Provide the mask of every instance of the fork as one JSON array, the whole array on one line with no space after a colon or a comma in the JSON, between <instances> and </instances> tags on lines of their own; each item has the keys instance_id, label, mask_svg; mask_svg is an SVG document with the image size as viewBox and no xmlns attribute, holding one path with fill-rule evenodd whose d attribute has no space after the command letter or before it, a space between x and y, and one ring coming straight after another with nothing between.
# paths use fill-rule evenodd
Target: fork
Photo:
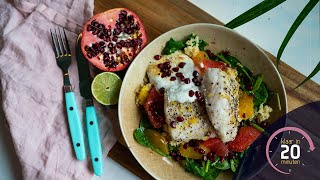
<instances>
[{"instance_id":1,"label":"fork","mask_svg":"<svg viewBox=\"0 0 320 180\"><path fill-rule=\"evenodd\" d=\"M74 93L70 82L69 77L68 69L71 63L71 53L66 34L64 28L63 30L64 38L59 28L59 37L56 28L53 33L50 28L51 36L57 64L63 72L64 82L64 87L63 85L65 96L66 106L69 128L70 132L73 146L76 156L77 160L84 160L86 156L85 150L84 137L82 129L82 124L80 120L78 110L75 99Z\"/></svg>"}]
</instances>

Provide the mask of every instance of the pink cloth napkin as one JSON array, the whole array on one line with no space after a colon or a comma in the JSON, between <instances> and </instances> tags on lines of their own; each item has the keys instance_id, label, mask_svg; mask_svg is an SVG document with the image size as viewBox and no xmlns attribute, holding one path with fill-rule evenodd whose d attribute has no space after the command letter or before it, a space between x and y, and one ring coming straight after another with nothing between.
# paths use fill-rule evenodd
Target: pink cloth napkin
<instances>
[{"instance_id":1,"label":"pink cloth napkin","mask_svg":"<svg viewBox=\"0 0 320 180\"><path fill-rule=\"evenodd\" d=\"M22 166L23 174L25 179L87 179L93 176L88 148L86 148L87 156L85 161L76 160L69 134L64 100L62 71L57 66L48 29L65 27L73 55L75 54L75 44L77 33L81 32L82 25L93 13L93 0L66 0L62 1L46 0L1 0L0 5L0 74L3 112L12 136L17 154ZM105 107L95 103L99 120L100 134L102 140L104 157L115 143L120 134L117 113L117 107ZM73 57L69 71L72 85L76 95L80 117L83 117L84 101L79 92L79 82L76 61Z\"/></svg>"}]
</instances>

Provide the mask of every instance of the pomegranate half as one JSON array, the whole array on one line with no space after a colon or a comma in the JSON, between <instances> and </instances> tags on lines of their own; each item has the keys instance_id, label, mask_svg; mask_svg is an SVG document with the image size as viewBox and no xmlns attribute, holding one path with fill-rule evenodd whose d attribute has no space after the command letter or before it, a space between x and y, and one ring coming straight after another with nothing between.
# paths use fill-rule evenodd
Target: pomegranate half
<instances>
[{"instance_id":1,"label":"pomegranate half","mask_svg":"<svg viewBox=\"0 0 320 180\"><path fill-rule=\"evenodd\" d=\"M143 48L146 45L147 39L145 31L140 19L134 12L124 8L115 8L96 15L92 17L85 23L82 34L81 49L85 57L96 67L104 71L119 71L128 67L135 57Z\"/></svg>"}]
</instances>

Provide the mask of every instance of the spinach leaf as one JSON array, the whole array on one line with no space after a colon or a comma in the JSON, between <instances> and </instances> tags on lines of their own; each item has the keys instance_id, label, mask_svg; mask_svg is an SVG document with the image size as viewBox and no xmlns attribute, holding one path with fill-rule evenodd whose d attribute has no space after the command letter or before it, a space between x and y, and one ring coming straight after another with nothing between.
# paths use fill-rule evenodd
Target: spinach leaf
<instances>
[{"instance_id":1,"label":"spinach leaf","mask_svg":"<svg viewBox=\"0 0 320 180\"><path fill-rule=\"evenodd\" d=\"M236 161L238 160L236 159L231 159L230 162L230 167L233 172L237 172L236 171L238 164Z\"/></svg>"},{"instance_id":2,"label":"spinach leaf","mask_svg":"<svg viewBox=\"0 0 320 180\"><path fill-rule=\"evenodd\" d=\"M204 48L209 44L207 42L203 40L199 40L199 46L198 46L200 50L200 51L204 51Z\"/></svg>"},{"instance_id":3,"label":"spinach leaf","mask_svg":"<svg viewBox=\"0 0 320 180\"><path fill-rule=\"evenodd\" d=\"M254 106L255 108L259 108L260 105L266 103L267 100L269 95L268 91L265 84L262 82L259 88L255 91L254 96Z\"/></svg>"},{"instance_id":4,"label":"spinach leaf","mask_svg":"<svg viewBox=\"0 0 320 180\"><path fill-rule=\"evenodd\" d=\"M205 170L199 163L192 159L186 158L183 163L184 166L186 171L189 172L190 172L200 177L201 177L206 180L211 180L216 179L219 174L220 174L221 170L217 169L213 167L209 168L207 173Z\"/></svg>"},{"instance_id":5,"label":"spinach leaf","mask_svg":"<svg viewBox=\"0 0 320 180\"><path fill-rule=\"evenodd\" d=\"M243 83L250 82L248 83L252 84L252 78L250 74L251 74L250 70L246 67L242 65L240 61L235 57L230 55L229 56L225 56L221 53L220 53L216 55L220 60L228 64L233 68L236 68L238 72L239 76L242 80ZM245 87L244 83L243 86L244 87ZM245 90L245 88L242 89Z\"/></svg>"},{"instance_id":6,"label":"spinach leaf","mask_svg":"<svg viewBox=\"0 0 320 180\"><path fill-rule=\"evenodd\" d=\"M252 91L253 93L258 90L263 80L263 74L259 74L259 76L258 74L254 84Z\"/></svg>"},{"instance_id":7,"label":"spinach leaf","mask_svg":"<svg viewBox=\"0 0 320 180\"><path fill-rule=\"evenodd\" d=\"M157 148L153 146L149 139L145 136L144 132L145 128L144 127L140 127L140 128L135 129L133 134L136 141L142 145L152 149L154 151L163 156L168 157L168 154L163 153L162 151Z\"/></svg>"},{"instance_id":8,"label":"spinach leaf","mask_svg":"<svg viewBox=\"0 0 320 180\"><path fill-rule=\"evenodd\" d=\"M218 169L222 170L226 170L230 168L230 165L228 160L226 159L222 162L220 161L213 163L213 166Z\"/></svg>"},{"instance_id":9,"label":"spinach leaf","mask_svg":"<svg viewBox=\"0 0 320 180\"><path fill-rule=\"evenodd\" d=\"M163 50L162 49L162 54L167 55L171 54L175 52L184 48L185 47L185 43L182 41L176 41L172 38L171 37L169 41L167 41L167 42Z\"/></svg>"},{"instance_id":10,"label":"spinach leaf","mask_svg":"<svg viewBox=\"0 0 320 180\"><path fill-rule=\"evenodd\" d=\"M149 121L147 117L145 116L143 116L140 122L139 128L140 126L140 128L151 129L152 127L152 126Z\"/></svg>"}]
</instances>

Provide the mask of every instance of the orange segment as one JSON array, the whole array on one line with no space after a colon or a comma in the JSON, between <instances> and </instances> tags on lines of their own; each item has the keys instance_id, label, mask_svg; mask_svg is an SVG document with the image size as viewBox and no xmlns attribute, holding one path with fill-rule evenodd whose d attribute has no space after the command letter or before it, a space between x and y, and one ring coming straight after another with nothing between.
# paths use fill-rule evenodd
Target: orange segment
<instances>
[{"instance_id":1,"label":"orange segment","mask_svg":"<svg viewBox=\"0 0 320 180\"><path fill-rule=\"evenodd\" d=\"M254 114L254 109L253 96L251 95L246 95L248 94L244 92L240 92L239 107L239 115L241 118L242 119L247 119L251 118Z\"/></svg>"}]
</instances>

